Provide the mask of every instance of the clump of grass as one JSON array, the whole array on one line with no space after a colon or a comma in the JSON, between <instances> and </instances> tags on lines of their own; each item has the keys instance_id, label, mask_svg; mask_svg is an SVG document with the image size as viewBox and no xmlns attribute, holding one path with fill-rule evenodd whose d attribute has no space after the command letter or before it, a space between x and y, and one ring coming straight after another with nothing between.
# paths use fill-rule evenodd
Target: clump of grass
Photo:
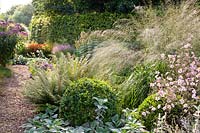
<instances>
[{"instance_id":1,"label":"clump of grass","mask_svg":"<svg viewBox=\"0 0 200 133\"><path fill-rule=\"evenodd\" d=\"M99 44L99 47L98 47L94 50L93 55L90 59L89 63L89 67L91 71L92 75L95 75L95 78L107 80L112 76L113 72L116 73L120 72L121 71L128 66L133 66L135 62L139 61L138 59L142 58L142 54L138 54L141 52L135 52L134 50L126 49L128 48L124 47L124 43L122 43L115 41L107 41Z\"/></svg>"},{"instance_id":2,"label":"clump of grass","mask_svg":"<svg viewBox=\"0 0 200 133\"><path fill-rule=\"evenodd\" d=\"M199 15L200 11L197 7L195 7L196 0L191 0L183 3L179 6L170 6L166 9L162 15L158 15L158 10L152 9L151 8L147 9L141 14L142 16L140 20L140 24L138 29L136 29L140 31L140 33L138 36L138 40L146 47L146 51L150 54L147 55L152 55L156 56L157 54L164 53L172 53L178 50L183 44L187 43L191 43L195 49L196 52L200 50L198 46L199 46L200 32L199 28L200 24L200 18L199 20L200 13ZM133 29L136 25L129 26Z\"/></svg>"},{"instance_id":3,"label":"clump of grass","mask_svg":"<svg viewBox=\"0 0 200 133\"><path fill-rule=\"evenodd\" d=\"M6 78L11 77L12 73L10 69L5 67L0 66L0 80L4 78Z\"/></svg>"},{"instance_id":4,"label":"clump of grass","mask_svg":"<svg viewBox=\"0 0 200 133\"><path fill-rule=\"evenodd\" d=\"M0 95L2 92L2 88L3 90L2 86L3 88L4 83L3 79L6 78L8 78L12 76L12 71L8 68L7 68L0 66Z\"/></svg>"}]
</instances>

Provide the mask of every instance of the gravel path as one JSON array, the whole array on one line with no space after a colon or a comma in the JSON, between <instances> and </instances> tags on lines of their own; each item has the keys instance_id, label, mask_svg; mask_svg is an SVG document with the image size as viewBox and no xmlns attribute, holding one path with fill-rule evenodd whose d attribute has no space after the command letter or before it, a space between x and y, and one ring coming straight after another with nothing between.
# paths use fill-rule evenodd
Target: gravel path
<instances>
[{"instance_id":1,"label":"gravel path","mask_svg":"<svg viewBox=\"0 0 200 133\"><path fill-rule=\"evenodd\" d=\"M0 85L0 89L3 90L1 94L0 95L0 133L23 133L23 129L20 126L26 122L28 118L29 118L33 117L34 113L34 106L25 99L22 94L22 90L23 86L25 83L25 81L29 79L29 72L27 66L17 65L13 66L11 68L13 72L13 76L11 78L5 79L5 83L2 85Z\"/></svg>"}]
</instances>

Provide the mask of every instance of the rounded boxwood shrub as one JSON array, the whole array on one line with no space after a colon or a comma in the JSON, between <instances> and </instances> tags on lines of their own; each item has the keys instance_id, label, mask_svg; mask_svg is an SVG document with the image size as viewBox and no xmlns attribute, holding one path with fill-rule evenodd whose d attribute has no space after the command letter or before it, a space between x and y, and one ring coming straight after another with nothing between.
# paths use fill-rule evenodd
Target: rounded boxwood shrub
<instances>
[{"instance_id":1,"label":"rounded boxwood shrub","mask_svg":"<svg viewBox=\"0 0 200 133\"><path fill-rule=\"evenodd\" d=\"M105 115L104 120L107 120L117 112L117 103L118 103L116 95L112 92L111 87L106 83L105 82L93 79L86 78L82 78L75 82L70 85L66 90L61 100L61 106L60 113L62 117L63 117L70 122L70 124L74 126L83 124L90 121L94 120L96 116L95 112L96 106L95 108L93 97L108 99L108 103L104 104L109 108L106 111Z\"/></svg>"},{"instance_id":2,"label":"rounded boxwood shrub","mask_svg":"<svg viewBox=\"0 0 200 133\"><path fill-rule=\"evenodd\" d=\"M157 101L156 99L155 101L156 94L153 94L149 96L142 102L143 103L139 105L138 110L138 118L142 120L145 123L143 123L145 127L149 130L151 130L154 126L154 124L157 120L160 112L161 116L163 115L161 114L165 113L161 110L163 109L158 109L158 105L162 105L164 103L161 100ZM152 111L152 107L153 108L157 109L154 111Z\"/></svg>"}]
</instances>

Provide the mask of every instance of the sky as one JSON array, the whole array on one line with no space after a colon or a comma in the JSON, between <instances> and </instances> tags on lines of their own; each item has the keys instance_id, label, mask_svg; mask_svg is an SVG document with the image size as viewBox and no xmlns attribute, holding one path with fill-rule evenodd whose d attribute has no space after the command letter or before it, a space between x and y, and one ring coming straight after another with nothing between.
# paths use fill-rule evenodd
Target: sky
<instances>
[{"instance_id":1,"label":"sky","mask_svg":"<svg viewBox=\"0 0 200 133\"><path fill-rule=\"evenodd\" d=\"M3 12L5 12L11 8L12 6L20 4L26 4L31 3L32 0L0 0L0 10L1 14Z\"/></svg>"}]
</instances>

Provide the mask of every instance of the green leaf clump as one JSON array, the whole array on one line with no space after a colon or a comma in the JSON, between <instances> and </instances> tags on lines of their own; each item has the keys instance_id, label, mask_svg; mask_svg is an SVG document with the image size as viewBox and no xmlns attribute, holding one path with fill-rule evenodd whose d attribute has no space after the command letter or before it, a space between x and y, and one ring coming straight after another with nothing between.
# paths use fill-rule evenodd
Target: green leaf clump
<instances>
[{"instance_id":1,"label":"green leaf clump","mask_svg":"<svg viewBox=\"0 0 200 133\"><path fill-rule=\"evenodd\" d=\"M112 115L116 114L118 107L118 103L116 95L113 93L111 87L106 83L102 81L87 78L83 78L71 84L66 90L61 100L61 110L60 112L61 116L68 120L73 125L80 125L87 122L91 121L95 119L95 106L93 103L93 97L99 97L107 99L110 101L105 104L108 108L107 112L106 112L104 120L111 118Z\"/></svg>"}]
</instances>

